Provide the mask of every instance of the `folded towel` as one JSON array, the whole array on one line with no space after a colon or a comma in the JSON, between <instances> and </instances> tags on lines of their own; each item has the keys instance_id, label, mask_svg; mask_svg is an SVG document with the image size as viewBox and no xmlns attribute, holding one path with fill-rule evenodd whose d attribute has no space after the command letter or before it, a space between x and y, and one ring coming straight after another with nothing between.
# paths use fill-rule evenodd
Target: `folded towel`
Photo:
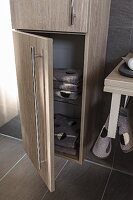
<instances>
[{"instance_id":1,"label":"folded towel","mask_svg":"<svg viewBox=\"0 0 133 200\"><path fill-rule=\"evenodd\" d=\"M75 105L81 105L82 97L80 94L79 97L75 100L63 98L57 97L59 96L54 96L54 101L56 101L70 104Z\"/></svg>"},{"instance_id":2,"label":"folded towel","mask_svg":"<svg viewBox=\"0 0 133 200\"><path fill-rule=\"evenodd\" d=\"M55 145L55 152L59 153L57 152L67 154L75 156L77 155L78 151L77 149L69 148L61 147L57 145Z\"/></svg>"},{"instance_id":3,"label":"folded towel","mask_svg":"<svg viewBox=\"0 0 133 200\"><path fill-rule=\"evenodd\" d=\"M81 83L75 84L67 83L59 81L54 81L54 89L62 90L74 92L81 92L82 88L82 84Z\"/></svg>"},{"instance_id":4,"label":"folded towel","mask_svg":"<svg viewBox=\"0 0 133 200\"><path fill-rule=\"evenodd\" d=\"M74 84L79 84L77 83L81 82L82 78L82 72L81 70L65 69L54 69L54 81L58 81Z\"/></svg>"},{"instance_id":5,"label":"folded towel","mask_svg":"<svg viewBox=\"0 0 133 200\"><path fill-rule=\"evenodd\" d=\"M54 95L61 98L66 99L77 100L79 98L80 94L81 93L68 91L60 90L54 90Z\"/></svg>"},{"instance_id":6,"label":"folded towel","mask_svg":"<svg viewBox=\"0 0 133 200\"><path fill-rule=\"evenodd\" d=\"M75 119L69 118L65 116L60 114L56 114L54 118L55 124L54 128L55 144L56 145L63 147L70 148L75 148L76 146L76 144L80 134L80 121L79 119ZM62 134L62 138L61 136Z\"/></svg>"}]
</instances>

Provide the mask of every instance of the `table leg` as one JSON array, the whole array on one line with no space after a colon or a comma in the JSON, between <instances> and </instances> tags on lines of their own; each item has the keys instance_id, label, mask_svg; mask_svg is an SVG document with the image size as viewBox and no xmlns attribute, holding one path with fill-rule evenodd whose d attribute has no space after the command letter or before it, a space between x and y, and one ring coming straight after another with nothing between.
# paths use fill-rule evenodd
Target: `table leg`
<instances>
[{"instance_id":1,"label":"table leg","mask_svg":"<svg viewBox=\"0 0 133 200\"><path fill-rule=\"evenodd\" d=\"M108 132L108 137L113 138L117 137L116 136L116 134L118 119L120 106L121 100L121 95L119 94L112 93L112 99L110 113L109 123Z\"/></svg>"}]
</instances>

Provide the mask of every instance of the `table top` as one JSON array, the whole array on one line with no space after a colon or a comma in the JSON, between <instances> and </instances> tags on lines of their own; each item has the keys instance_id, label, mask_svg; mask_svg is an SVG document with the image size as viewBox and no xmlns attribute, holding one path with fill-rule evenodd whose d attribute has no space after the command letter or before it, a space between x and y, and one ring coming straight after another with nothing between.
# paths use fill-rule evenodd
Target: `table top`
<instances>
[{"instance_id":1,"label":"table top","mask_svg":"<svg viewBox=\"0 0 133 200\"><path fill-rule=\"evenodd\" d=\"M129 78L121 75L120 74L118 71L118 69L125 61L122 60L110 74L109 74L105 80L104 85L104 91L107 92L116 93L126 95L133 96L133 78ZM126 56L130 58L133 57L133 53L130 53Z\"/></svg>"}]
</instances>

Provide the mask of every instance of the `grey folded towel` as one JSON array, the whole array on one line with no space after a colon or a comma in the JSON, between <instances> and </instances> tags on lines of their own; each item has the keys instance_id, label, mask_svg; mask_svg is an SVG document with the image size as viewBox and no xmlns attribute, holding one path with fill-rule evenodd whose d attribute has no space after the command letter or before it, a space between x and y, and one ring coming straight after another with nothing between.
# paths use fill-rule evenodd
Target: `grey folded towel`
<instances>
[{"instance_id":1,"label":"grey folded towel","mask_svg":"<svg viewBox=\"0 0 133 200\"><path fill-rule=\"evenodd\" d=\"M63 102L64 103L68 103L74 105L81 105L82 96L81 95L75 100L63 98L57 97L59 96L54 96L54 101Z\"/></svg>"},{"instance_id":2,"label":"grey folded towel","mask_svg":"<svg viewBox=\"0 0 133 200\"><path fill-rule=\"evenodd\" d=\"M79 84L77 83L81 82L82 78L82 72L81 70L65 69L54 69L54 81L58 81L74 84Z\"/></svg>"},{"instance_id":3,"label":"grey folded towel","mask_svg":"<svg viewBox=\"0 0 133 200\"><path fill-rule=\"evenodd\" d=\"M80 94L81 93L68 91L60 90L54 90L54 95L63 99L67 99L76 100L79 98Z\"/></svg>"},{"instance_id":4,"label":"grey folded towel","mask_svg":"<svg viewBox=\"0 0 133 200\"><path fill-rule=\"evenodd\" d=\"M57 152L67 154L75 156L77 155L78 151L77 149L69 148L62 147L57 145L55 145L55 152L59 153Z\"/></svg>"},{"instance_id":5,"label":"grey folded towel","mask_svg":"<svg viewBox=\"0 0 133 200\"><path fill-rule=\"evenodd\" d=\"M60 147L72 148L76 148L77 141L79 137L80 133L80 121L79 119L75 119L69 118L63 115L57 114L56 114L54 118L55 122L54 131L55 141L55 145L62 146ZM59 136L62 135L62 137Z\"/></svg>"},{"instance_id":6,"label":"grey folded towel","mask_svg":"<svg viewBox=\"0 0 133 200\"><path fill-rule=\"evenodd\" d=\"M54 89L62 90L74 92L81 92L82 88L82 84L81 83L75 84L68 83L59 81L54 81Z\"/></svg>"}]
</instances>

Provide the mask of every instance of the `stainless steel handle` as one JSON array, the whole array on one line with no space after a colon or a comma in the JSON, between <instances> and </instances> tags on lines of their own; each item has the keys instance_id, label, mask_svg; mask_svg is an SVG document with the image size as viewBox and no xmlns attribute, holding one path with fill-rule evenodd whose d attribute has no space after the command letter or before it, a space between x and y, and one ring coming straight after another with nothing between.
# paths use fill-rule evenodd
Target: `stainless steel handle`
<instances>
[{"instance_id":1,"label":"stainless steel handle","mask_svg":"<svg viewBox=\"0 0 133 200\"><path fill-rule=\"evenodd\" d=\"M34 101L35 113L35 123L36 129L37 145L37 150L38 164L39 171L41 168L41 162L42 164L41 160L40 145L39 128L39 108L37 94L37 84L36 71L35 58L40 57L42 57L42 55L37 55L35 51L35 47L31 47L31 54L32 66L32 70L33 86Z\"/></svg>"},{"instance_id":2,"label":"stainless steel handle","mask_svg":"<svg viewBox=\"0 0 133 200\"><path fill-rule=\"evenodd\" d=\"M70 16L71 14L70 24L73 25L74 25L74 20L75 22L76 15L74 7L74 0L71 0L71 12Z\"/></svg>"}]
</instances>

